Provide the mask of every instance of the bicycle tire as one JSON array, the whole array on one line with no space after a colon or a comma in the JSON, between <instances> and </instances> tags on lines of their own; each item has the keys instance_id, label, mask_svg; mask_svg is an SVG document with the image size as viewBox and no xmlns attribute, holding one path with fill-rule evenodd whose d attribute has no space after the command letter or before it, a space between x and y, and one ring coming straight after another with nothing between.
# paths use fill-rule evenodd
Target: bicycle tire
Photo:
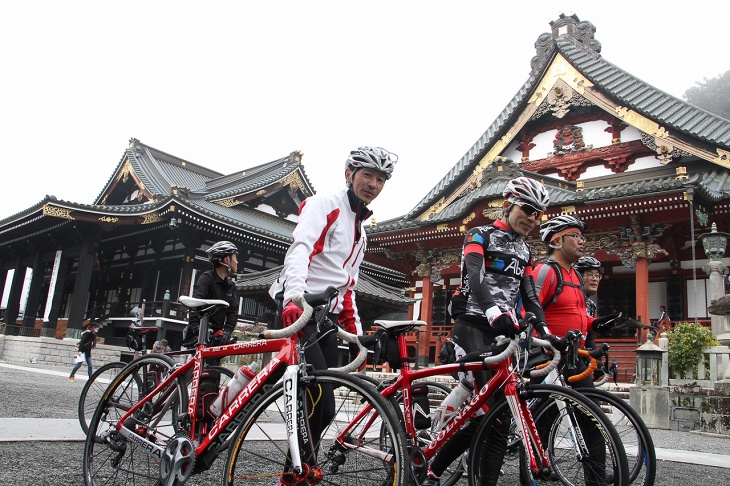
<instances>
[{"instance_id":1,"label":"bicycle tire","mask_svg":"<svg viewBox=\"0 0 730 486\"><path fill-rule=\"evenodd\" d=\"M567 485L585 484L584 473L590 470L591 461L580 461L571 446L570 431L562 428L563 420L555 420L550 423L549 437L542 438L543 446L549 459L553 474L548 477L539 477L525 468L526 460L501 462L499 476L495 479L496 469L489 470L483 465L491 463L495 467L494 451L489 449L491 444L507 444L510 424L504 424L510 415L510 407L503 397L482 420L472 442L468 459L468 477L470 485L497 484L555 484L556 479ZM613 474L613 486L625 486L629 484L628 464L620 437L608 418L595 403L571 389L553 385L527 385L520 392L520 400L537 400L531 410L537 424L546 412L560 410L559 419L578 417L579 423L591 423L591 433L599 433L605 438L606 460L608 474ZM524 445L520 439L516 452L524 457ZM558 403L566 403L566 409L558 408Z\"/></svg>"},{"instance_id":2,"label":"bicycle tire","mask_svg":"<svg viewBox=\"0 0 730 486\"><path fill-rule=\"evenodd\" d=\"M656 475L656 454L654 444L649 430L637 412L623 399L606 390L593 388L574 388L578 392L591 399L599 402L599 406L604 410L608 409L607 415L619 434L626 452L629 468L629 479L631 483L643 486L654 486Z\"/></svg>"},{"instance_id":3,"label":"bicycle tire","mask_svg":"<svg viewBox=\"0 0 730 486\"><path fill-rule=\"evenodd\" d=\"M158 395L165 398L162 402L139 408L128 420L133 430L132 440L127 439L116 430L121 417L166 378L175 363L172 359L161 354L148 354L134 360L122 370L107 388L92 417L84 446L83 467L85 485L108 485L149 484L155 482L160 477L160 459L147 451L149 447L140 441L145 440L162 448L179 433L178 415L185 410L188 402L186 381L181 377L159 391Z\"/></svg>"},{"instance_id":4,"label":"bicycle tire","mask_svg":"<svg viewBox=\"0 0 730 486\"><path fill-rule=\"evenodd\" d=\"M84 433L88 434L88 425L99 402L109 384L128 363L120 362L111 362L104 365L97 369L87 381L83 388L79 399L78 408L78 414L79 422Z\"/></svg>"},{"instance_id":5,"label":"bicycle tire","mask_svg":"<svg viewBox=\"0 0 730 486\"><path fill-rule=\"evenodd\" d=\"M335 417L322 432L321 438L314 441L314 446L318 453L318 463L314 466L322 475L321 483L344 485L403 485L408 478L405 443L403 433L394 411L384 398L368 383L347 374L330 371L311 371L301 383L308 388L303 391L309 398L311 389L315 394L321 385L332 385L336 399ZM269 485L278 479L286 467L288 446L286 435L285 399L282 383L278 383L257 401L252 401L231 444L226 462L224 484ZM339 428L352 424L358 438L348 435L348 445L357 442L357 446L345 448L335 438L343 431ZM384 451L380 448L381 428L389 431L388 450ZM350 422L367 405L371 411L356 423ZM388 460L376 456L388 453Z\"/></svg>"}]
</instances>

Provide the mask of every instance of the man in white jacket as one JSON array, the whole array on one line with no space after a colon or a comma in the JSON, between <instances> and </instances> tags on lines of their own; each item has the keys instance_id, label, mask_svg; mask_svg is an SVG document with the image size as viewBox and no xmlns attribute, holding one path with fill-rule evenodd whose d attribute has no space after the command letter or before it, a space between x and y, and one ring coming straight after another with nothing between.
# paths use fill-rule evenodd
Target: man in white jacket
<instances>
[{"instance_id":1,"label":"man in white jacket","mask_svg":"<svg viewBox=\"0 0 730 486\"><path fill-rule=\"evenodd\" d=\"M302 310L291 301L294 296L302 293L319 293L334 285L340 292L329 311L331 320L339 323L348 333L363 334L354 293L367 242L363 223L373 214L366 206L377 197L390 177L398 157L382 148L363 146L351 151L345 163L346 187L334 194L326 195L317 194L305 200L300 207L298 224L293 232L293 242L286 255L283 270L270 289L270 295L282 303L281 319L284 326L289 326L301 315ZM305 355L308 363L317 370L338 366L338 353L336 336L331 333L316 344L307 348ZM307 337L317 330L308 325L304 331ZM328 423L326 403L323 424ZM316 425L312 424L314 436L318 438ZM334 412L334 399L331 404Z\"/></svg>"}]
</instances>

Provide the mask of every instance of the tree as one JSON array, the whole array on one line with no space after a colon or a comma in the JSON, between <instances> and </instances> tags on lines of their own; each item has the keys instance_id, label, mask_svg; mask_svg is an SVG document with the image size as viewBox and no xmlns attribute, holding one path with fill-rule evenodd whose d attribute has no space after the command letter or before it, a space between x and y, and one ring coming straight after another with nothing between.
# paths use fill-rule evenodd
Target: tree
<instances>
[{"instance_id":1,"label":"tree","mask_svg":"<svg viewBox=\"0 0 730 486\"><path fill-rule=\"evenodd\" d=\"M698 107L727 119L730 120L730 70L723 74L711 79L704 78L702 82L696 82L695 86L691 87L685 91L683 98L690 103Z\"/></svg>"}]
</instances>

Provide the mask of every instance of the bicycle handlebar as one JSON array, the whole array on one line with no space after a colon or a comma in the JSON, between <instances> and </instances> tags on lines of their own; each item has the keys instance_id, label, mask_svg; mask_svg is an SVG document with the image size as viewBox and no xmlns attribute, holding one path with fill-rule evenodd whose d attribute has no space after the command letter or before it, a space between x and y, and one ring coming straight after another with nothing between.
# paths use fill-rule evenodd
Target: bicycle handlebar
<instances>
[{"instance_id":1,"label":"bicycle handlebar","mask_svg":"<svg viewBox=\"0 0 730 486\"><path fill-rule=\"evenodd\" d=\"M483 362L485 365L497 363L503 361L512 355L517 349L519 345L517 339L509 339L504 336L498 336L495 340L496 344L500 345L505 343L509 341L507 348L497 355L492 356L484 358Z\"/></svg>"},{"instance_id":2,"label":"bicycle handlebar","mask_svg":"<svg viewBox=\"0 0 730 486\"><path fill-rule=\"evenodd\" d=\"M355 359L349 363L341 367L335 368L330 368L331 371L338 371L348 373L359 370L362 365L365 361L367 357L368 349L363 344L359 338L363 337L348 332L338 326L337 329L337 336L349 343L358 345L359 352Z\"/></svg>"},{"instance_id":3,"label":"bicycle handlebar","mask_svg":"<svg viewBox=\"0 0 730 486\"><path fill-rule=\"evenodd\" d=\"M303 294L295 295L292 301L303 310L301 316L291 325L282 329L274 330L266 330L259 334L262 339L272 339L289 337L300 331L307 325L311 318L313 313L313 308L305 299Z\"/></svg>"},{"instance_id":4,"label":"bicycle handlebar","mask_svg":"<svg viewBox=\"0 0 730 486\"><path fill-rule=\"evenodd\" d=\"M545 376L558 367L561 359L561 353L554 348L549 341L543 340L533 337L531 342L551 351L553 355L553 359L545 366L538 369L532 370L529 373L531 377L539 378Z\"/></svg>"},{"instance_id":5,"label":"bicycle handlebar","mask_svg":"<svg viewBox=\"0 0 730 486\"><path fill-rule=\"evenodd\" d=\"M578 355L585 358L589 358L590 362L588 367L582 372L576 375L568 377L568 383L574 383L582 380L592 375L597 366L597 360L592 354L592 353L584 349L578 349Z\"/></svg>"}]
</instances>

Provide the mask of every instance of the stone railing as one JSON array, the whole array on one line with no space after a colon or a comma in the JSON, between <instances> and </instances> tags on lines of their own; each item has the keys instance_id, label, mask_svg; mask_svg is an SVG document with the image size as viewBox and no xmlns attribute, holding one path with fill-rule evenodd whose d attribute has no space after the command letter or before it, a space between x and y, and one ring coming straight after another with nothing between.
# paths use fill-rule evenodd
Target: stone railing
<instances>
[{"instance_id":1,"label":"stone railing","mask_svg":"<svg viewBox=\"0 0 730 486\"><path fill-rule=\"evenodd\" d=\"M680 386L693 385L701 387L712 388L716 382L726 380L730 378L730 347L726 346L714 346L704 348L701 356L696 364L687 368L684 373L685 378L681 378L681 373L674 371L670 374L668 352L663 353L662 360L662 372L661 383L671 386ZM664 350L668 351L668 341L666 332L662 334L657 346Z\"/></svg>"}]
</instances>

